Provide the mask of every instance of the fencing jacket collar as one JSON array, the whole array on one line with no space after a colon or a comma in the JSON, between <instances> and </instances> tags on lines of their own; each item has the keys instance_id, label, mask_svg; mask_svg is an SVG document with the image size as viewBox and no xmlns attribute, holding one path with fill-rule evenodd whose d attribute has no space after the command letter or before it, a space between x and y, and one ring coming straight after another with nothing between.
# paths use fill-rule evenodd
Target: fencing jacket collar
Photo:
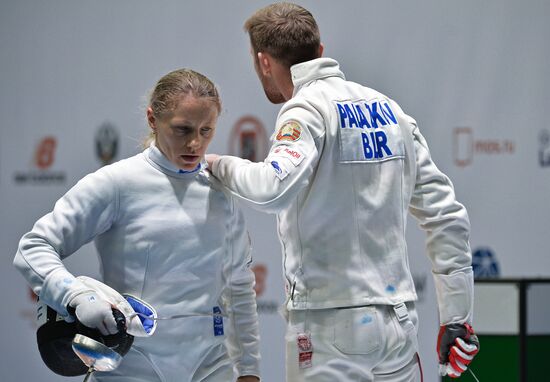
<instances>
[{"instance_id":1,"label":"fencing jacket collar","mask_svg":"<svg viewBox=\"0 0 550 382\"><path fill-rule=\"evenodd\" d=\"M149 147L146 151L146 157L151 164L156 168L161 171L169 175L177 177L184 177L197 174L201 170L204 168L204 163L202 162L193 170L189 171L180 169L167 159L164 155L156 146L153 141Z\"/></svg>"},{"instance_id":2,"label":"fencing jacket collar","mask_svg":"<svg viewBox=\"0 0 550 382\"><path fill-rule=\"evenodd\" d=\"M294 95L301 86L314 80L335 76L340 77L345 80L344 74L340 71L338 62L336 60L329 58L318 58L313 60L296 64L290 68L292 80L294 85Z\"/></svg>"}]
</instances>

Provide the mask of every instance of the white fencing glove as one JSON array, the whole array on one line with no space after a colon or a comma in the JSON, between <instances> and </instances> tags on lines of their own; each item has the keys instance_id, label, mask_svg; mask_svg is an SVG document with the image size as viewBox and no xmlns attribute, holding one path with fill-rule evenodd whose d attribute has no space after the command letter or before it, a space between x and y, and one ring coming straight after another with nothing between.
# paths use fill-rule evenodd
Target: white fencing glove
<instances>
[{"instance_id":1,"label":"white fencing glove","mask_svg":"<svg viewBox=\"0 0 550 382\"><path fill-rule=\"evenodd\" d=\"M452 324L441 326L439 332L437 344L437 348L439 359L439 372L442 376L447 375L452 378L458 378L466 369L480 349L478 337L475 334L473 329L468 323L462 324Z\"/></svg>"},{"instance_id":2,"label":"white fencing glove","mask_svg":"<svg viewBox=\"0 0 550 382\"><path fill-rule=\"evenodd\" d=\"M86 292L75 296L69 303L69 307L75 308L75 314L78 320L85 326L90 328L99 330L102 335L116 334L118 331L116 322L113 313L112 307L110 303L100 298L96 293L90 292Z\"/></svg>"}]
</instances>

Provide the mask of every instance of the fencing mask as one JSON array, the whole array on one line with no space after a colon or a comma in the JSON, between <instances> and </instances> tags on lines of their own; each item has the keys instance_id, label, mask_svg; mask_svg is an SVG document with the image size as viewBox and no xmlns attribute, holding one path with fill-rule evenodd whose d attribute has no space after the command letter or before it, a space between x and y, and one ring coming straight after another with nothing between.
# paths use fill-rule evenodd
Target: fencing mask
<instances>
[{"instance_id":1,"label":"fencing mask","mask_svg":"<svg viewBox=\"0 0 550 382\"><path fill-rule=\"evenodd\" d=\"M37 341L40 354L43 361L50 370L59 375L66 376L77 376L86 374L88 368L72 349L72 342L76 334L80 334L88 337L105 345L123 356L128 352L133 342L134 337L126 332L126 321L124 315L119 311L113 308L113 314L119 330L115 335L102 335L98 330L89 328L80 323L77 319L73 322L69 323L64 320L57 312L45 304L39 301L37 313L38 328L37 331Z\"/></svg>"}]
</instances>

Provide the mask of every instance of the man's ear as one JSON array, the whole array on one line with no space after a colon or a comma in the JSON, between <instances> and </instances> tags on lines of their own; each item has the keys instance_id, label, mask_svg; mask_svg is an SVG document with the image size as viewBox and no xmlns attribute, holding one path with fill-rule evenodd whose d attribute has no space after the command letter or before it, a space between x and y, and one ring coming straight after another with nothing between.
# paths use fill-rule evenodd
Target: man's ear
<instances>
[{"instance_id":1,"label":"man's ear","mask_svg":"<svg viewBox=\"0 0 550 382\"><path fill-rule=\"evenodd\" d=\"M318 57L322 57L322 56L324 49L324 45L321 43L320 42L318 53Z\"/></svg>"},{"instance_id":2,"label":"man's ear","mask_svg":"<svg viewBox=\"0 0 550 382\"><path fill-rule=\"evenodd\" d=\"M271 73L271 62L272 58L271 57L268 53L258 52L257 54L259 67L261 72L263 75L267 75Z\"/></svg>"}]
</instances>

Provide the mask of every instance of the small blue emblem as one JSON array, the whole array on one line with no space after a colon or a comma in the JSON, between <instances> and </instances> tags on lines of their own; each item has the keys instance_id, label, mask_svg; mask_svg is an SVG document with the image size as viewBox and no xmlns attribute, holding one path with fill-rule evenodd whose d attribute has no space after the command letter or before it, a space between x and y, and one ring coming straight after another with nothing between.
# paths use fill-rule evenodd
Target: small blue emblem
<instances>
[{"instance_id":1,"label":"small blue emblem","mask_svg":"<svg viewBox=\"0 0 550 382\"><path fill-rule=\"evenodd\" d=\"M214 335L216 336L220 336L224 335L223 321L223 317L221 313L221 309L217 306L213 307L213 323Z\"/></svg>"},{"instance_id":2,"label":"small blue emblem","mask_svg":"<svg viewBox=\"0 0 550 382\"><path fill-rule=\"evenodd\" d=\"M282 172L282 171L277 161L272 161L271 164L278 174L281 174Z\"/></svg>"}]
</instances>

